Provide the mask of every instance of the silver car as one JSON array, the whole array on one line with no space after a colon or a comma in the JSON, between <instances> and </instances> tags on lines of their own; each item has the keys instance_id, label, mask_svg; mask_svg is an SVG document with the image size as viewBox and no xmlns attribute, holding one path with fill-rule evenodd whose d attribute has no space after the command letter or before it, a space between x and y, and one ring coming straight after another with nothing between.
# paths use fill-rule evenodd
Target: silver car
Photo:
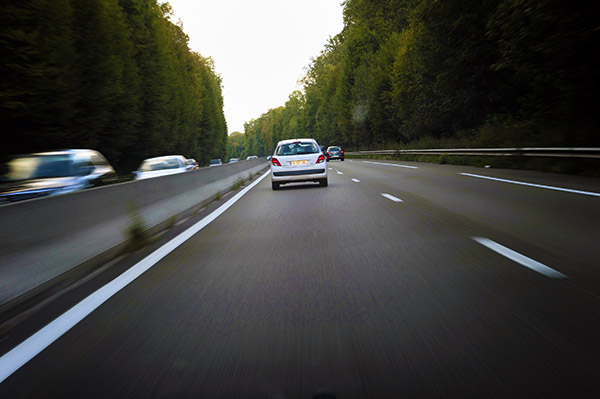
<instances>
[{"instance_id":1,"label":"silver car","mask_svg":"<svg viewBox=\"0 0 600 399\"><path fill-rule=\"evenodd\" d=\"M275 190L279 189L281 184L297 182L318 182L323 188L328 185L326 161L324 155L321 151L319 146L314 139L304 138L306 139L299 139L283 140L278 143L274 154L271 159L271 175L272 189Z\"/></svg>"},{"instance_id":2,"label":"silver car","mask_svg":"<svg viewBox=\"0 0 600 399\"><path fill-rule=\"evenodd\" d=\"M136 172L134 172L136 181L144 179L176 174L186 172L193 169L193 165L188 164L187 159L180 155L171 155L167 156L164 156L146 159L142 163Z\"/></svg>"},{"instance_id":3,"label":"silver car","mask_svg":"<svg viewBox=\"0 0 600 399\"><path fill-rule=\"evenodd\" d=\"M117 175L114 169L98 151L86 149L70 149L56 151L36 153L12 157L6 164L0 167L2 174L0 178L0 203L5 203L78 191L88 188L116 182Z\"/></svg>"}]
</instances>

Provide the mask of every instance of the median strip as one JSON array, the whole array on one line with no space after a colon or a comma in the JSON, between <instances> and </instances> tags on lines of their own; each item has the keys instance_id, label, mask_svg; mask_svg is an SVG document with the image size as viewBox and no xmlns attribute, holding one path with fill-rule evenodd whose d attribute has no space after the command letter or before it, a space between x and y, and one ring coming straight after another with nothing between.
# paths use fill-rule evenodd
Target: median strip
<instances>
[{"instance_id":1,"label":"median strip","mask_svg":"<svg viewBox=\"0 0 600 399\"><path fill-rule=\"evenodd\" d=\"M545 185L530 183L516 181L486 176L467 173L459 173L460 175L490 180L508 183L533 187L547 189L578 194L600 197L600 193L577 190Z\"/></svg>"},{"instance_id":2,"label":"median strip","mask_svg":"<svg viewBox=\"0 0 600 399\"><path fill-rule=\"evenodd\" d=\"M568 278L567 276L545 265L519 253L486 238L478 237L472 237L472 239L495 252L522 265L541 274L551 278Z\"/></svg>"},{"instance_id":3,"label":"median strip","mask_svg":"<svg viewBox=\"0 0 600 399\"><path fill-rule=\"evenodd\" d=\"M112 281L96 291L7 353L0 358L0 384L7 378L68 331L114 295L145 272L178 247L213 221L261 181L271 173L268 171L258 178L251 184L207 216L136 264Z\"/></svg>"}]
</instances>

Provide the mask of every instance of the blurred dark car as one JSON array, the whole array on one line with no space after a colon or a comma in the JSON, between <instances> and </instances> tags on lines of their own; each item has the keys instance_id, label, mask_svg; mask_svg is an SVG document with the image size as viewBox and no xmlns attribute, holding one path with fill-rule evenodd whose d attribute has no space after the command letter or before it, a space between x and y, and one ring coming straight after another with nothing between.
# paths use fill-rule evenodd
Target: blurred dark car
<instances>
[{"instance_id":1,"label":"blurred dark car","mask_svg":"<svg viewBox=\"0 0 600 399\"><path fill-rule=\"evenodd\" d=\"M98 151L83 149L63 150L22 155L13 157L0 167L0 203L5 203L72 192L117 181L117 175L114 169Z\"/></svg>"},{"instance_id":2,"label":"blurred dark car","mask_svg":"<svg viewBox=\"0 0 600 399\"><path fill-rule=\"evenodd\" d=\"M209 167L215 166L219 166L223 164L222 163L221 159L211 159L209 163Z\"/></svg>"},{"instance_id":3,"label":"blurred dark car","mask_svg":"<svg viewBox=\"0 0 600 399\"><path fill-rule=\"evenodd\" d=\"M331 146L327 148L328 160L334 159L338 159L342 161L344 161L344 151L338 146Z\"/></svg>"}]
</instances>

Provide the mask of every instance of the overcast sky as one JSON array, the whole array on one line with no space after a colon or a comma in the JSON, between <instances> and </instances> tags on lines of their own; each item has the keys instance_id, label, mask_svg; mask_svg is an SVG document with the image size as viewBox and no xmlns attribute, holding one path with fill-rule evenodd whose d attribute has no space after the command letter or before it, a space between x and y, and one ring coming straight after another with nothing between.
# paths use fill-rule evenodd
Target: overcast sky
<instances>
[{"instance_id":1,"label":"overcast sky","mask_svg":"<svg viewBox=\"0 0 600 399\"><path fill-rule=\"evenodd\" d=\"M182 20L184 30L188 35L190 48L215 61L216 72L223 78L224 109L229 133L236 131L243 132L243 123L257 117L271 109L284 105L290 93L299 88L297 81L303 74L303 70L310 62L310 58L318 56L330 36L334 36L342 30L343 22L341 0L169 0L175 14L174 21Z\"/></svg>"}]
</instances>

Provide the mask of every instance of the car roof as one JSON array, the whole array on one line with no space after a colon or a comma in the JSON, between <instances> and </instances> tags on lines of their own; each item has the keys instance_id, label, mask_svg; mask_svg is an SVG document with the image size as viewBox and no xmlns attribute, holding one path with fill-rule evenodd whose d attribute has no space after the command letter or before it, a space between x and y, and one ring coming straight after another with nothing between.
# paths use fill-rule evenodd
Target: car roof
<instances>
[{"instance_id":1,"label":"car roof","mask_svg":"<svg viewBox=\"0 0 600 399\"><path fill-rule=\"evenodd\" d=\"M149 158L145 159L143 162L147 161L162 160L176 158L183 158L184 161L187 159L181 155L166 155L168 156L164 156Z\"/></svg>"},{"instance_id":2,"label":"car roof","mask_svg":"<svg viewBox=\"0 0 600 399\"><path fill-rule=\"evenodd\" d=\"M55 155L82 155L92 153L97 153L97 151L89 149L65 149L61 150L56 150L27 154L23 154L23 156L43 156L50 155L48 156Z\"/></svg>"},{"instance_id":3,"label":"car roof","mask_svg":"<svg viewBox=\"0 0 600 399\"><path fill-rule=\"evenodd\" d=\"M300 141L308 141L316 143L316 140L311 138L300 138L298 139L288 139L279 141L277 145L282 145L289 144Z\"/></svg>"}]
</instances>

